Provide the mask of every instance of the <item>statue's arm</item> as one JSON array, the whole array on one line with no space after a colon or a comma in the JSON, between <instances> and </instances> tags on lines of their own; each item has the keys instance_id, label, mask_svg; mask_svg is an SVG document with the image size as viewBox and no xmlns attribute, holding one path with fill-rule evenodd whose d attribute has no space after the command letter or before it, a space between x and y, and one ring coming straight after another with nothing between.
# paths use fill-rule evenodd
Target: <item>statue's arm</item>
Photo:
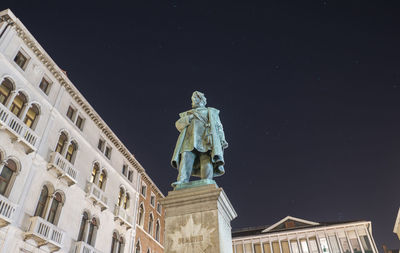
<instances>
[{"instance_id":1,"label":"statue's arm","mask_svg":"<svg viewBox=\"0 0 400 253\"><path fill-rule=\"evenodd\" d=\"M225 149L228 147L228 144L225 138L225 134L224 133L222 124L220 120L219 115L216 115L216 126L218 134L220 138L222 147Z\"/></svg>"},{"instance_id":2,"label":"statue's arm","mask_svg":"<svg viewBox=\"0 0 400 253\"><path fill-rule=\"evenodd\" d=\"M180 132L184 129L189 125L191 120L193 117L193 115L186 115L180 118L180 119L176 121L175 125L178 131Z\"/></svg>"}]
</instances>

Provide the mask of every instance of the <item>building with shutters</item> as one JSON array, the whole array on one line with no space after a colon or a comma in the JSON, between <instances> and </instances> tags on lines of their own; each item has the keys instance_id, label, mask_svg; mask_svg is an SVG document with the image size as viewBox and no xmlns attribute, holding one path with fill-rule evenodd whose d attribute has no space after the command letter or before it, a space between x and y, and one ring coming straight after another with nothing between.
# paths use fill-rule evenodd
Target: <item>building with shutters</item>
<instances>
[{"instance_id":1,"label":"building with shutters","mask_svg":"<svg viewBox=\"0 0 400 253\"><path fill-rule=\"evenodd\" d=\"M367 221L333 222L317 222L309 221L289 216L270 226L266 226L249 228L233 231L232 235L233 249L233 253L378 253L372 234L371 222Z\"/></svg>"},{"instance_id":2,"label":"building with shutters","mask_svg":"<svg viewBox=\"0 0 400 253\"><path fill-rule=\"evenodd\" d=\"M146 173L144 169L93 108L69 79L66 74L51 58L17 17L9 10L0 11L0 253L20 252L29 253L59 252L78 253L122 253L141 252L162 253L163 209L158 204L163 195ZM145 201L141 193L143 184L147 186L149 196ZM142 218L138 218L139 207L143 202L145 211ZM143 220L146 224L137 229L136 222ZM145 239L136 238L138 233L145 233ZM149 222L150 212L153 216L153 223ZM139 252L135 246L140 245Z\"/></svg>"}]
</instances>

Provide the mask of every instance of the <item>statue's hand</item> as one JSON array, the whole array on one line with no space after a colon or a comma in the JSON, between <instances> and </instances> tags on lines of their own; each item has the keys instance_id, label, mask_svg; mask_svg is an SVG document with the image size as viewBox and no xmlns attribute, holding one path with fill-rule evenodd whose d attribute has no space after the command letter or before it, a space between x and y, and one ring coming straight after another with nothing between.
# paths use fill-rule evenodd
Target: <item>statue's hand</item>
<instances>
[{"instance_id":1,"label":"statue's hand","mask_svg":"<svg viewBox=\"0 0 400 253\"><path fill-rule=\"evenodd\" d=\"M225 150L228 146L228 142L227 144L226 140L222 140L221 145Z\"/></svg>"}]
</instances>

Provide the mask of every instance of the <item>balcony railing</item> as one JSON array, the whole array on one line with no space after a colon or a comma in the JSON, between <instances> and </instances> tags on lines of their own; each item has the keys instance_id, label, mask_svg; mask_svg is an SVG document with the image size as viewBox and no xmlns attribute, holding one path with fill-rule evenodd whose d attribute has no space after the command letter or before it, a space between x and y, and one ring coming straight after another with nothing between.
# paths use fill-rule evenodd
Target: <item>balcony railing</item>
<instances>
[{"instance_id":1,"label":"balcony railing","mask_svg":"<svg viewBox=\"0 0 400 253\"><path fill-rule=\"evenodd\" d=\"M14 214L17 206L12 202L6 198L4 196L0 195L0 227L3 227L7 225L12 222L14 218Z\"/></svg>"},{"instance_id":2,"label":"balcony railing","mask_svg":"<svg viewBox=\"0 0 400 253\"><path fill-rule=\"evenodd\" d=\"M73 252L76 253L102 253L102 252L96 249L92 246L82 241L80 241L75 243L74 250Z\"/></svg>"},{"instance_id":3,"label":"balcony railing","mask_svg":"<svg viewBox=\"0 0 400 253\"><path fill-rule=\"evenodd\" d=\"M31 239L35 240L39 247L46 245L50 248L51 251L55 251L59 250L62 246L64 237L66 233L60 229L56 226L41 218L41 217L36 216L30 218L30 225L27 232L25 234L25 239Z\"/></svg>"},{"instance_id":4,"label":"balcony railing","mask_svg":"<svg viewBox=\"0 0 400 253\"><path fill-rule=\"evenodd\" d=\"M77 181L77 177L78 173L74 166L60 154L57 152L52 152L50 155L49 165L48 168L56 171L58 177L66 180L67 184L70 186L76 183Z\"/></svg>"},{"instance_id":5,"label":"balcony railing","mask_svg":"<svg viewBox=\"0 0 400 253\"><path fill-rule=\"evenodd\" d=\"M88 198L92 199L95 204L99 205L102 211L108 208L107 201L107 197L106 197L104 192L95 184L88 181L87 181L85 190Z\"/></svg>"},{"instance_id":6,"label":"balcony railing","mask_svg":"<svg viewBox=\"0 0 400 253\"><path fill-rule=\"evenodd\" d=\"M5 128L17 137L17 141L22 141L31 151L35 151L39 142L39 137L33 130L26 126L22 120L17 117L11 112L2 104L0 102L0 125Z\"/></svg>"},{"instance_id":7,"label":"balcony railing","mask_svg":"<svg viewBox=\"0 0 400 253\"><path fill-rule=\"evenodd\" d=\"M114 220L119 220L122 226L123 225L124 225L129 229L131 228L133 223L132 220L133 220L132 216L128 215L128 214L127 210L120 206L116 204L114 208L114 216L115 216Z\"/></svg>"}]
</instances>

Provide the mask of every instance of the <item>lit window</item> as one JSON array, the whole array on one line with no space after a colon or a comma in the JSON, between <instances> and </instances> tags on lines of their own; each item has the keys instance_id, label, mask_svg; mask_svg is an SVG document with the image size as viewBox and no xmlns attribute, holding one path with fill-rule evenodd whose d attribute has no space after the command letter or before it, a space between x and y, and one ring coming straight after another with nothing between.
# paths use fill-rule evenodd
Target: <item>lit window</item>
<instances>
[{"instance_id":1,"label":"lit window","mask_svg":"<svg viewBox=\"0 0 400 253\"><path fill-rule=\"evenodd\" d=\"M118 206L121 206L122 204L122 200L124 196L125 192L124 192L123 188L120 188L118 199Z\"/></svg>"},{"instance_id":2,"label":"lit window","mask_svg":"<svg viewBox=\"0 0 400 253\"><path fill-rule=\"evenodd\" d=\"M0 103L4 105L7 101L10 95L12 90L13 90L13 86L12 82L8 79L6 79L1 83L0 88Z\"/></svg>"},{"instance_id":3,"label":"lit window","mask_svg":"<svg viewBox=\"0 0 400 253\"><path fill-rule=\"evenodd\" d=\"M68 147L66 155L66 159L71 163L73 163L73 158L74 160L77 149L77 145L73 142L71 142L71 143Z\"/></svg>"},{"instance_id":4,"label":"lit window","mask_svg":"<svg viewBox=\"0 0 400 253\"><path fill-rule=\"evenodd\" d=\"M50 81L46 80L48 79L42 78L41 83L40 81L39 88L47 95L48 95L50 90L51 85Z\"/></svg>"},{"instance_id":5,"label":"lit window","mask_svg":"<svg viewBox=\"0 0 400 253\"><path fill-rule=\"evenodd\" d=\"M24 106L27 102L26 96L21 93L19 93L14 99L14 100L10 108L10 111L18 117L20 117L20 115Z\"/></svg>"},{"instance_id":6,"label":"lit window","mask_svg":"<svg viewBox=\"0 0 400 253\"><path fill-rule=\"evenodd\" d=\"M96 163L95 163L92 170L90 182L92 183L96 183L95 182L98 176L99 172L100 169L98 164Z\"/></svg>"},{"instance_id":7,"label":"lit window","mask_svg":"<svg viewBox=\"0 0 400 253\"><path fill-rule=\"evenodd\" d=\"M105 173L105 171L102 171L99 178L99 183L98 185L100 189L104 190L105 186L106 178L107 177Z\"/></svg>"},{"instance_id":8,"label":"lit window","mask_svg":"<svg viewBox=\"0 0 400 253\"><path fill-rule=\"evenodd\" d=\"M128 193L127 192L124 199L123 208L126 209L129 207L129 200L130 198Z\"/></svg>"},{"instance_id":9,"label":"lit window","mask_svg":"<svg viewBox=\"0 0 400 253\"><path fill-rule=\"evenodd\" d=\"M37 106L36 105L32 105L28 110L25 117L24 122L28 127L33 129L34 127L34 125L38 115L39 115L39 110Z\"/></svg>"},{"instance_id":10,"label":"lit window","mask_svg":"<svg viewBox=\"0 0 400 253\"><path fill-rule=\"evenodd\" d=\"M26 67L29 59L28 58L26 55L24 55L20 50L15 57L14 60L14 61L21 69L25 70Z\"/></svg>"},{"instance_id":11,"label":"lit window","mask_svg":"<svg viewBox=\"0 0 400 253\"><path fill-rule=\"evenodd\" d=\"M69 119L73 121L74 120L75 112L76 114L76 109L72 108L74 107L69 106L68 111L67 109L67 114L66 114Z\"/></svg>"},{"instance_id":12,"label":"lit window","mask_svg":"<svg viewBox=\"0 0 400 253\"><path fill-rule=\"evenodd\" d=\"M62 132L59 137L55 151L56 152L57 152L61 154L64 149L67 139L67 138L66 134Z\"/></svg>"}]
</instances>

